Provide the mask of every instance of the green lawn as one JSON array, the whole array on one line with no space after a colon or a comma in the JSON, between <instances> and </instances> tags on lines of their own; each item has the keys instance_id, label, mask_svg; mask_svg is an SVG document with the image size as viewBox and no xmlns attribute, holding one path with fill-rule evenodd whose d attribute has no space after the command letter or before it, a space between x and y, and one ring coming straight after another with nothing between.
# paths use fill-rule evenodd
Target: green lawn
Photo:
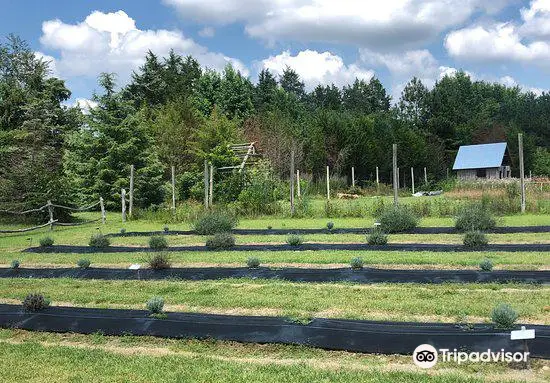
<instances>
[{"instance_id":1,"label":"green lawn","mask_svg":"<svg viewBox=\"0 0 550 383\"><path fill-rule=\"evenodd\" d=\"M153 296L163 296L166 300L167 310L183 311L285 316L301 318L324 317L359 319L371 319L454 322L459 316L469 316L475 321L487 321L491 310L497 303L503 302L512 305L521 316L521 320L535 323L550 324L550 287L520 284L443 284L439 285L409 284L384 284L362 285L347 283L295 283L283 281L239 279L230 279L214 281L112 281L62 279L1 279L0 284L0 302L18 302L31 292L40 291L52 300L53 304L98 307L118 307L143 308L146 301Z\"/></svg>"},{"instance_id":2,"label":"green lawn","mask_svg":"<svg viewBox=\"0 0 550 383\"><path fill-rule=\"evenodd\" d=\"M0 330L0 357L4 366L0 371L0 381L53 382L78 382L83 381L106 382L149 382L153 381L172 382L297 382L426 382L442 383L482 382L489 378L494 382L526 381L531 382L544 382L550 374L545 369L550 365L548 361L532 360L532 371L515 370L503 364L469 364L458 367L451 363L441 363L427 372L414 366L410 356L387 355L366 355L314 349L301 346L241 344L230 342L161 339L149 337L109 337L96 334L92 335L37 333L15 330Z\"/></svg>"}]
</instances>

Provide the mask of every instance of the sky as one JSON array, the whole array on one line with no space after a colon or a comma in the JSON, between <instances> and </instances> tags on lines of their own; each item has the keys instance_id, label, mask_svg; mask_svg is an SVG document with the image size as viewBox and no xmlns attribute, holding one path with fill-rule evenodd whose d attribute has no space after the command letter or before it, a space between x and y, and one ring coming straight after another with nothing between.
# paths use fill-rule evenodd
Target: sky
<instances>
[{"instance_id":1,"label":"sky","mask_svg":"<svg viewBox=\"0 0 550 383\"><path fill-rule=\"evenodd\" d=\"M0 39L12 33L26 40L37 55L50 62L52 74L65 80L73 95L71 102L85 103L98 90L97 77L101 72L116 72L120 87L128 82L133 71L143 64L145 53L149 50L163 57L172 49L183 55L192 55L205 67L221 71L229 62L256 83L259 71L266 67L279 76L288 65L296 70L309 90L321 83L342 86L357 78L369 80L374 75L382 81L395 102L408 81L415 75L430 88L443 76L460 69L466 71L473 79L497 82L539 93L550 89L550 0L309 0L0 0Z\"/></svg>"}]
</instances>

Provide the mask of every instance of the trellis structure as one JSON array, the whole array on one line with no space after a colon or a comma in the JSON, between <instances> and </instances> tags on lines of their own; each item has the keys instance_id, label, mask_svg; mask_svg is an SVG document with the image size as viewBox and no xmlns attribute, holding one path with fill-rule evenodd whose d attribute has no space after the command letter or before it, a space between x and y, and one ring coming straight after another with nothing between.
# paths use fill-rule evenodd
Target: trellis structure
<instances>
[{"instance_id":1,"label":"trellis structure","mask_svg":"<svg viewBox=\"0 0 550 383\"><path fill-rule=\"evenodd\" d=\"M242 160L241 161L240 165L222 167L217 169L217 170L221 171L238 169L239 174L244 170L245 166L250 165L256 162L256 160L262 156L259 152L256 146L256 142L250 142L252 143L233 144L228 147L234 152L235 156Z\"/></svg>"}]
</instances>

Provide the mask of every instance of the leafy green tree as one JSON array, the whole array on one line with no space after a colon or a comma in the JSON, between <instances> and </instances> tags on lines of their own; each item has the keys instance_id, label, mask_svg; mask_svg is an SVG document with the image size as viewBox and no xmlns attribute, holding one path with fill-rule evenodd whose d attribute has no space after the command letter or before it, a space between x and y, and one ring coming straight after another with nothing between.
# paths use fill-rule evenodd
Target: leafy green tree
<instances>
[{"instance_id":1,"label":"leafy green tree","mask_svg":"<svg viewBox=\"0 0 550 383\"><path fill-rule=\"evenodd\" d=\"M120 193L122 188L128 189L130 164L135 166L135 204L139 207L146 208L163 202L163 168L154 149L152 138L144 122L145 118L141 112L136 111L130 102L124 100L120 93L115 92L115 75L103 73L99 78L99 82L104 91L102 95L95 95L94 99L99 105L91 110L84 126L70 138L65 160L65 172L67 180L71 183L77 200L84 201L96 200L103 197L109 209L120 208Z\"/></svg>"},{"instance_id":2,"label":"leafy green tree","mask_svg":"<svg viewBox=\"0 0 550 383\"><path fill-rule=\"evenodd\" d=\"M538 147L535 152L534 156L533 171L534 175L539 176L543 176L550 177L550 151L548 148L544 148Z\"/></svg>"},{"instance_id":3,"label":"leafy green tree","mask_svg":"<svg viewBox=\"0 0 550 383\"><path fill-rule=\"evenodd\" d=\"M253 97L253 86L250 81L250 80L242 76L240 72L235 70L229 63L224 70L223 76L221 80L219 92L219 101L218 105L223 112L230 118L234 118L243 119L249 116L253 113L254 109L252 101Z\"/></svg>"},{"instance_id":4,"label":"leafy green tree","mask_svg":"<svg viewBox=\"0 0 550 383\"><path fill-rule=\"evenodd\" d=\"M60 203L67 202L69 192L62 182L62 153L65 147L66 135L77 128L79 122L80 114L77 109L64 107L62 103L68 100L71 94L62 80L50 76L48 63L38 58L25 42L16 36L10 35L5 44L0 44L0 200L1 208L11 210L23 210L44 205L48 199Z\"/></svg>"},{"instance_id":5,"label":"leafy green tree","mask_svg":"<svg viewBox=\"0 0 550 383\"><path fill-rule=\"evenodd\" d=\"M428 100L429 92L427 88L417 77L413 77L413 79L407 84L402 92L398 105L398 111L400 118L410 122L415 127L420 128L424 128L428 115Z\"/></svg>"},{"instance_id":6,"label":"leafy green tree","mask_svg":"<svg viewBox=\"0 0 550 383\"><path fill-rule=\"evenodd\" d=\"M301 80L297 72L288 66L284 70L279 82L282 89L289 93L293 93L299 100L303 100L305 96L305 85Z\"/></svg>"},{"instance_id":7,"label":"leafy green tree","mask_svg":"<svg viewBox=\"0 0 550 383\"><path fill-rule=\"evenodd\" d=\"M343 103L346 110L356 113L369 114L379 112L386 112L389 110L391 97L387 95L385 89L381 83L377 78L373 77L367 82L363 80L356 79L352 85L345 86L343 90Z\"/></svg>"},{"instance_id":8,"label":"leafy green tree","mask_svg":"<svg viewBox=\"0 0 550 383\"><path fill-rule=\"evenodd\" d=\"M268 69L264 69L259 73L258 82L255 88L254 95L254 105L257 111L263 111L268 108L272 107L275 96L277 89L278 84L276 79L272 73Z\"/></svg>"}]
</instances>

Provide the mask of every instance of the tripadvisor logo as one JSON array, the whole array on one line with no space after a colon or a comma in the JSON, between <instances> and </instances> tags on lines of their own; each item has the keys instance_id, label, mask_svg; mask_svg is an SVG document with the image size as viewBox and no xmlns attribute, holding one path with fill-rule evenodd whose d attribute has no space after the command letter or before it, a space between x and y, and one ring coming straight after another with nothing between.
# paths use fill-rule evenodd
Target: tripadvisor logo
<instances>
[{"instance_id":1,"label":"tripadvisor logo","mask_svg":"<svg viewBox=\"0 0 550 383\"><path fill-rule=\"evenodd\" d=\"M458 364L469 362L473 363L484 362L527 362L530 352L507 352L503 349L495 352L489 349L483 352L468 352L446 349L439 349L442 361L447 362L455 362ZM418 366L425 369L430 368L436 365L438 361L438 351L432 345L426 344L422 344L415 349L413 355L413 362Z\"/></svg>"}]
</instances>

